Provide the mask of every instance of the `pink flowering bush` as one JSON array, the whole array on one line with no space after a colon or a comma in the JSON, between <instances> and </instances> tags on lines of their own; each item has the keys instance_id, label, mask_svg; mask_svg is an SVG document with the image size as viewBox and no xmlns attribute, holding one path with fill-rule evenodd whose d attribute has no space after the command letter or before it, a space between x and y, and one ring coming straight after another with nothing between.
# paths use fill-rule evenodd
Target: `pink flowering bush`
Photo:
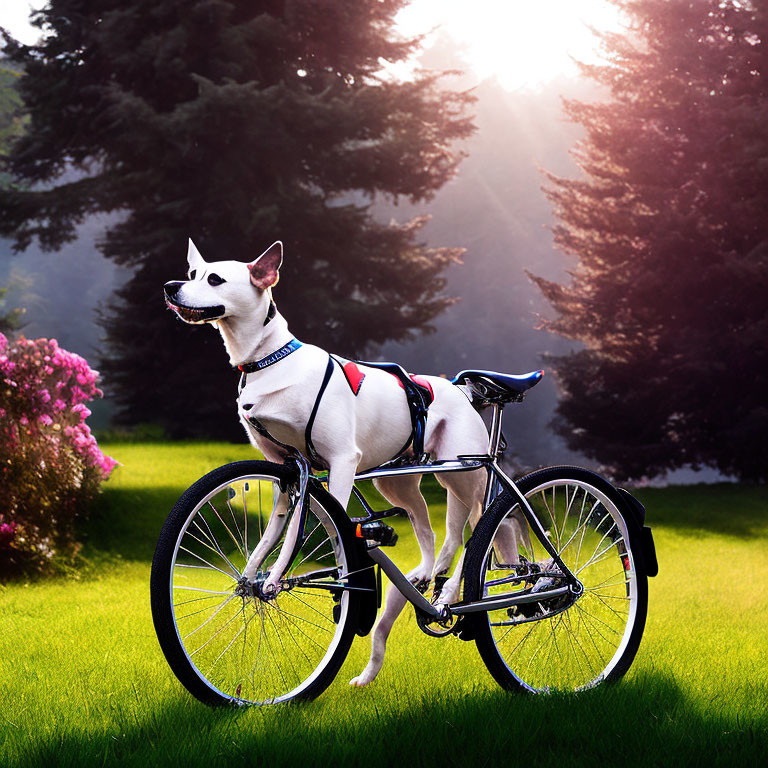
<instances>
[{"instance_id":1,"label":"pink flowering bush","mask_svg":"<svg viewBox=\"0 0 768 768\"><path fill-rule=\"evenodd\" d=\"M12 343L0 332L0 576L49 568L55 563L70 563L79 549L75 536L76 521L85 513L101 482L109 476L117 462L102 453L85 420L90 413L85 403L103 394L96 386L97 375L83 358L60 348L55 340L20 338Z\"/></svg>"}]
</instances>

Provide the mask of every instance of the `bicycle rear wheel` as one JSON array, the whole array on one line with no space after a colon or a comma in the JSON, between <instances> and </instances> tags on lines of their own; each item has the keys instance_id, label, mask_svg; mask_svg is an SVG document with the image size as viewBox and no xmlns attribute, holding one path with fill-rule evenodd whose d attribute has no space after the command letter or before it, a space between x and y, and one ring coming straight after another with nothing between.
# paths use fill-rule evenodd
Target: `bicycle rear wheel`
<instances>
[{"instance_id":1,"label":"bicycle rear wheel","mask_svg":"<svg viewBox=\"0 0 768 768\"><path fill-rule=\"evenodd\" d=\"M332 499L320 486L310 490L304 544L282 580L294 584L267 600L247 592L239 582L249 556L262 535L280 489L292 479L290 467L258 461L232 463L211 472L192 485L176 503L162 530L152 565L151 592L153 620L163 652L175 675L194 696L208 704L269 704L316 697L331 683L347 654L356 630L360 594L327 586L349 572L349 522ZM285 537L281 532L259 570L264 575L275 562Z\"/></svg>"},{"instance_id":2,"label":"bicycle rear wheel","mask_svg":"<svg viewBox=\"0 0 768 768\"><path fill-rule=\"evenodd\" d=\"M630 666L639 647L647 612L647 578L642 558L633 548L633 522L618 491L601 477L584 469L569 467L553 467L532 473L516 483L530 504L563 562L581 581L585 590L579 598L562 597L479 615L475 629L477 647L492 676L503 688L533 692L577 691L620 678ZM564 579L520 513L520 506L510 492L504 492L480 519L467 554L464 598L469 601L498 594L564 585Z\"/></svg>"}]
</instances>

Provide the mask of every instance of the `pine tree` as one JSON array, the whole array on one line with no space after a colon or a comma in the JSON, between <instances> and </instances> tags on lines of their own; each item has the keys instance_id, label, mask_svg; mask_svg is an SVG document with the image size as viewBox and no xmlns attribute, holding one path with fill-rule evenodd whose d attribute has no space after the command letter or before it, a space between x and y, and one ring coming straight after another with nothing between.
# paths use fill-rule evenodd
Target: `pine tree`
<instances>
[{"instance_id":1,"label":"pine tree","mask_svg":"<svg viewBox=\"0 0 768 768\"><path fill-rule=\"evenodd\" d=\"M117 211L122 215L99 242L103 254L134 271L103 315L109 353L100 366L120 404L123 422L159 422L176 434L240 434L232 404L235 375L229 369L218 334L173 323L163 307L161 285L184 275L185 240L191 235L207 259L252 259L276 238L284 241L286 258L275 299L298 337L349 355L360 354L367 345L429 329L429 321L447 305L441 272L459 252L452 248L428 249L418 240L423 219L383 225L372 216L369 201L378 195L424 202L452 176L462 156L450 144L471 134L470 94L441 89L439 73L420 73L413 80L398 81L381 76L382 63L403 61L420 42L396 37L393 19L406 0L154 0L53 0L36 20L49 34L31 48L8 40L7 55L26 70L20 89L31 119L26 133L15 145L8 165L16 179L35 186L2 194L0 233L12 235L21 250L37 237L42 246L54 250L74 234L75 225L93 211Z\"/></svg>"},{"instance_id":2,"label":"pine tree","mask_svg":"<svg viewBox=\"0 0 768 768\"><path fill-rule=\"evenodd\" d=\"M559 221L555 231L556 245L578 259L568 286L535 278L557 312L548 329L584 344L581 350L555 360L563 393L555 425L572 446L608 466L619 477L636 478L687 465L710 466L751 481L768 479L764 437L768 432L768 136L768 16L765 2L717 0L646 0L619 3L632 23L627 35L605 35L606 62L582 70L611 92L605 103L566 103L568 115L585 128L586 136L574 153L584 175L577 179L551 177L548 193Z\"/></svg>"}]
</instances>

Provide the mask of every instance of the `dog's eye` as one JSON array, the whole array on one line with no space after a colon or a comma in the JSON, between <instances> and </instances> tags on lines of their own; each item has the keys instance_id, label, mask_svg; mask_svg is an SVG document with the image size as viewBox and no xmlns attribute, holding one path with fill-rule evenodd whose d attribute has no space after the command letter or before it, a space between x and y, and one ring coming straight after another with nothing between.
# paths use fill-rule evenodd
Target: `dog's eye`
<instances>
[{"instance_id":1,"label":"dog's eye","mask_svg":"<svg viewBox=\"0 0 768 768\"><path fill-rule=\"evenodd\" d=\"M211 273L207 279L208 284L212 286L217 286L227 282L215 273Z\"/></svg>"},{"instance_id":2,"label":"dog's eye","mask_svg":"<svg viewBox=\"0 0 768 768\"><path fill-rule=\"evenodd\" d=\"M189 272L189 279L191 280L195 280L196 270L194 270L194 269Z\"/></svg>"}]
</instances>

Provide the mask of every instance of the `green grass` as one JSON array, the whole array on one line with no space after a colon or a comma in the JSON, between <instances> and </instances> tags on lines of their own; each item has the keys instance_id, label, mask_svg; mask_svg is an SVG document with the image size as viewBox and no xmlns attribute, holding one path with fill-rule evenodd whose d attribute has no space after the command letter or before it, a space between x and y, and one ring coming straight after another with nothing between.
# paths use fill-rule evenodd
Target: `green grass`
<instances>
[{"instance_id":1,"label":"green grass","mask_svg":"<svg viewBox=\"0 0 768 768\"><path fill-rule=\"evenodd\" d=\"M428 764L453 765L730 765L763 760L768 748L767 681L768 489L732 486L674 488L639 492L654 530L662 573L651 581L649 623L634 667L619 685L574 696L531 697L510 695L498 689L484 668L472 643L428 638L418 631L411 609L395 625L382 674L368 689L352 689L346 684L366 663L370 640L358 638L334 685L314 703L239 711L208 709L189 696L170 673L155 639L149 608L149 570L154 544L165 515L183 488L205 471L230 460L253 457L248 446L197 444L112 444L106 449L123 463L106 486L89 525L86 555L92 564L79 578L8 585L0 590L0 766L46 765L96 766L105 764L201 766L247 764L276 766ZM396 521L402 538L393 553L402 568L417 562L415 543L405 521ZM427 487L435 528L441 533L445 503L433 484Z\"/></svg>"}]
</instances>

